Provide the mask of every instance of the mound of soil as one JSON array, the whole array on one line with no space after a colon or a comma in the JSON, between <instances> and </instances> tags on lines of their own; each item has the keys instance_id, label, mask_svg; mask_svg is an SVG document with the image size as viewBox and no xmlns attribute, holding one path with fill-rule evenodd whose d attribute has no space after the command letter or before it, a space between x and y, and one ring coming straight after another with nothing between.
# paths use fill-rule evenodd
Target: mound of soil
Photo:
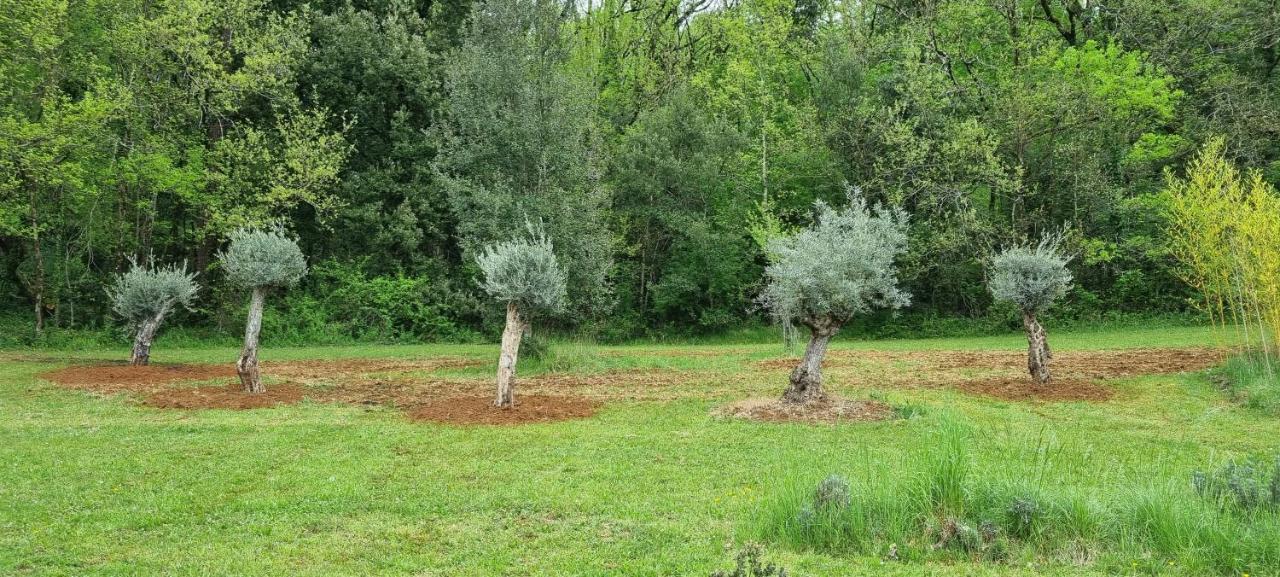
<instances>
[{"instance_id":1,"label":"mound of soil","mask_svg":"<svg viewBox=\"0 0 1280 577\"><path fill-rule=\"evenodd\" d=\"M967 393L1014 401L1085 402L1104 402L1110 400L1115 394L1114 390L1086 379L1072 378L1053 378L1048 385L1037 385L1028 377L1020 378L1002 378L978 379L960 382L953 387Z\"/></svg>"},{"instance_id":2,"label":"mound of soil","mask_svg":"<svg viewBox=\"0 0 1280 577\"><path fill-rule=\"evenodd\" d=\"M283 404L291 404L299 402L304 396L303 388L295 385L281 384L269 386L264 393L250 394L245 392L241 384L233 383L227 385L192 387L168 387L151 393L145 396L142 401L145 405L158 408L173 409L251 409L271 407Z\"/></svg>"},{"instance_id":3,"label":"mound of soil","mask_svg":"<svg viewBox=\"0 0 1280 577\"><path fill-rule=\"evenodd\" d=\"M597 401L574 397L539 395L517 395L514 408L504 409L493 407L493 397L454 397L431 402L408 411L408 416L414 420L460 425L507 425L559 421L593 416L599 405Z\"/></svg>"},{"instance_id":4,"label":"mound of soil","mask_svg":"<svg viewBox=\"0 0 1280 577\"><path fill-rule=\"evenodd\" d=\"M823 402L800 405L784 402L775 398L755 398L741 401L719 408L715 412L719 415L758 421L775 422L834 423L887 420L895 414L892 407L879 401L830 398Z\"/></svg>"}]
</instances>

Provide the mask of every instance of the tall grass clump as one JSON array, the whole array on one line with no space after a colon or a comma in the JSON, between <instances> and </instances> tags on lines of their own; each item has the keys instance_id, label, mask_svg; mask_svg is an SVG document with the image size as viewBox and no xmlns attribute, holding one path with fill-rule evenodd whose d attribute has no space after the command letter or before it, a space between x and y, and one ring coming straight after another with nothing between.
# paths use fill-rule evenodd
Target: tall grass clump
<instances>
[{"instance_id":1,"label":"tall grass clump","mask_svg":"<svg viewBox=\"0 0 1280 577\"><path fill-rule=\"evenodd\" d=\"M1086 458L1077 460L1029 443L1027 451L1044 457L1007 459L990 468L978 468L972 456L972 432L948 422L936 429L928 449L911 461L923 463L913 475L871 468L866 470L832 472L821 479L798 477L789 480L777 494L761 503L754 521L759 538L798 549L875 555L889 561L979 561L1014 564L1039 563L1097 566L1102 569L1193 575L1280 574L1280 460L1236 461L1200 472L1172 470L1139 479L1112 481L1101 487L1077 487L1060 482L1064 479L1113 479L1109 465Z\"/></svg>"},{"instance_id":2,"label":"tall grass clump","mask_svg":"<svg viewBox=\"0 0 1280 577\"><path fill-rule=\"evenodd\" d=\"M1215 373L1220 385L1227 389L1232 396L1243 402L1245 406L1274 414L1280 414L1280 373L1280 365L1266 361L1261 353L1254 352L1237 355L1231 358Z\"/></svg>"}]
</instances>

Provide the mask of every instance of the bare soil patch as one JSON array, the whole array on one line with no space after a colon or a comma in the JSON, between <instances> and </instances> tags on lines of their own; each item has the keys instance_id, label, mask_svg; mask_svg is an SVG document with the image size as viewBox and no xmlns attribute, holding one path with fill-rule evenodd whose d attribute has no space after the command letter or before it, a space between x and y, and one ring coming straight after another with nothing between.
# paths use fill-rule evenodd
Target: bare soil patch
<instances>
[{"instance_id":1,"label":"bare soil patch","mask_svg":"<svg viewBox=\"0 0 1280 577\"><path fill-rule=\"evenodd\" d=\"M170 409L251 409L271 407L283 404L292 404L301 401L304 396L304 391L300 386L289 384L278 384L270 386L265 393L250 394L245 392L240 382L225 385L192 387L169 387L150 393L143 397L142 403L152 407Z\"/></svg>"},{"instance_id":2,"label":"bare soil patch","mask_svg":"<svg viewBox=\"0 0 1280 577\"><path fill-rule=\"evenodd\" d=\"M1077 377L1106 379L1151 374L1167 374L1201 370L1220 364L1224 357L1223 350L1211 348L1149 348L1100 351L1068 351L1055 353L1050 365L1055 373ZM980 368L1015 370L1026 371L1026 354L1020 351L952 351L941 353L925 360L938 369L945 370Z\"/></svg>"},{"instance_id":3,"label":"bare soil patch","mask_svg":"<svg viewBox=\"0 0 1280 577\"><path fill-rule=\"evenodd\" d=\"M216 364L155 364L134 367L126 363L78 364L43 373L40 377L58 384L75 388L86 388L103 393L135 391L150 385L162 385L185 381L202 381L236 376L234 362ZM429 371L480 366L482 362L472 359L446 357L441 358L417 360L352 359L262 362L261 369L264 375L302 381L322 381L348 377L354 374L367 374L402 371Z\"/></svg>"},{"instance_id":4,"label":"bare soil patch","mask_svg":"<svg viewBox=\"0 0 1280 577\"><path fill-rule=\"evenodd\" d=\"M1038 386L1029 377L1017 378L976 379L959 383L954 388L967 393L988 396L1006 400L1018 401L1083 402L1104 402L1109 400L1116 394L1112 388L1085 379L1073 378L1053 378L1048 385Z\"/></svg>"},{"instance_id":5,"label":"bare soil patch","mask_svg":"<svg viewBox=\"0 0 1280 577\"><path fill-rule=\"evenodd\" d=\"M431 402L408 411L408 416L414 420L460 425L510 425L532 423L550 422L589 417L594 414L600 405L598 401L576 397L541 395L517 395L515 407L502 409L493 406L493 398L488 396L453 397Z\"/></svg>"},{"instance_id":6,"label":"bare soil patch","mask_svg":"<svg viewBox=\"0 0 1280 577\"><path fill-rule=\"evenodd\" d=\"M1107 379L1150 374L1166 374L1202 370L1220 364L1225 356L1222 349L1197 347L1193 348L1157 348L1055 352L1050 366L1056 375L1100 379ZM916 365L924 369L943 371L972 370L1026 371L1026 351L910 351L838 350L829 352L823 363L823 368L836 368L853 366L859 363L902 363ZM762 360L756 363L757 368L772 370L794 368L799 361L797 356Z\"/></svg>"},{"instance_id":7,"label":"bare soil patch","mask_svg":"<svg viewBox=\"0 0 1280 577\"><path fill-rule=\"evenodd\" d=\"M783 402L776 398L754 398L736 402L719 408L714 413L723 416L770 422L798 422L816 424L820 423L829 424L848 422L878 421L891 418L894 412L892 407L880 401L831 398L823 402L800 405Z\"/></svg>"},{"instance_id":8,"label":"bare soil patch","mask_svg":"<svg viewBox=\"0 0 1280 577\"><path fill-rule=\"evenodd\" d=\"M64 386L107 394L151 389L155 386L184 381L200 381L236 376L234 365L211 365L153 364L145 366L131 366L125 363L100 365L73 365L41 374L42 378Z\"/></svg>"}]
</instances>

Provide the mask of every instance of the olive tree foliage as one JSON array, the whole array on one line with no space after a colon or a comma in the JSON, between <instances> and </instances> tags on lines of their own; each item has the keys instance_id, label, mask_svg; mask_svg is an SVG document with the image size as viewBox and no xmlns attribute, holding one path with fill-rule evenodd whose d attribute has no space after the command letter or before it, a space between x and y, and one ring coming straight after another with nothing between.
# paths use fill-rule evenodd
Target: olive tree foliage
<instances>
[{"instance_id":1,"label":"olive tree foliage","mask_svg":"<svg viewBox=\"0 0 1280 577\"><path fill-rule=\"evenodd\" d=\"M841 326L853 317L879 308L898 309L909 304L910 294L899 288L896 259L907 250L907 214L900 209L877 208L871 211L856 190L850 192L850 206L839 210L820 202L815 204L816 217L813 225L795 234L773 240L767 249L773 261L766 269L766 285L760 300L785 327L796 322L811 329L811 337L803 359L790 376L790 387L783 396L784 401L805 403L823 400L820 365L828 343Z\"/></svg>"},{"instance_id":2,"label":"olive tree foliage","mask_svg":"<svg viewBox=\"0 0 1280 577\"><path fill-rule=\"evenodd\" d=\"M218 255L230 281L240 287L252 289L271 287L288 287L297 283L306 273L306 262L296 241L289 237L280 229L261 230L245 228L230 233L228 247Z\"/></svg>"},{"instance_id":3,"label":"olive tree foliage","mask_svg":"<svg viewBox=\"0 0 1280 577\"><path fill-rule=\"evenodd\" d=\"M551 242L541 228L530 226L530 237L492 244L485 247L476 260L484 276L481 286L488 294L505 303L514 303L521 310L542 310L555 313L563 308L566 297L567 277L564 270L560 267Z\"/></svg>"},{"instance_id":4,"label":"olive tree foliage","mask_svg":"<svg viewBox=\"0 0 1280 577\"><path fill-rule=\"evenodd\" d=\"M114 312L127 322L136 333L131 358L132 365L145 365L149 363L150 348L155 335L166 316L177 306L189 308L199 288L195 281L196 273L186 271L186 263L156 267L154 260L149 260L149 266L140 266L136 260L130 259L130 267L127 272L117 275L112 286L107 289Z\"/></svg>"},{"instance_id":5,"label":"olive tree foliage","mask_svg":"<svg viewBox=\"0 0 1280 577\"><path fill-rule=\"evenodd\" d=\"M265 393L258 371L257 351L266 289L274 287L289 287L295 285L307 272L306 262L296 241L277 228L272 230L238 229L230 235L230 242L227 248L218 255L231 283L252 290L242 353L237 363L237 371L247 393Z\"/></svg>"},{"instance_id":6,"label":"olive tree foliage","mask_svg":"<svg viewBox=\"0 0 1280 577\"><path fill-rule=\"evenodd\" d=\"M1010 247L991 258L988 287L996 301L1010 301L1020 309L1028 341L1028 370L1037 384L1047 384L1051 378L1048 363L1052 356L1045 330L1038 320L1038 315L1067 293L1074 277L1066 267L1071 258L1062 251L1063 233L1046 235L1037 244Z\"/></svg>"},{"instance_id":7,"label":"olive tree foliage","mask_svg":"<svg viewBox=\"0 0 1280 577\"><path fill-rule=\"evenodd\" d=\"M540 226L527 225L529 236L485 246L477 258L477 264L485 276L480 285L487 293L506 304L506 322L503 333L497 377L497 394L494 405L501 408L514 407L514 378L521 338L528 326L528 316L531 311L557 312L563 308L566 300L567 274L560 266L550 241Z\"/></svg>"}]
</instances>

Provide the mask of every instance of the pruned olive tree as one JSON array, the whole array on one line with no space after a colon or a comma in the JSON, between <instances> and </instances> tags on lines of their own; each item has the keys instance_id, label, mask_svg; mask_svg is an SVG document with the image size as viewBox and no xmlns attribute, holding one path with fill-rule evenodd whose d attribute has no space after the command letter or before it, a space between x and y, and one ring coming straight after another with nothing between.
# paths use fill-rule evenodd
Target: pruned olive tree
<instances>
[{"instance_id":1,"label":"pruned olive tree","mask_svg":"<svg viewBox=\"0 0 1280 577\"><path fill-rule=\"evenodd\" d=\"M1064 295L1070 288L1073 276L1067 268L1070 258L1061 252L1062 234L1053 234L1045 237L1036 245L1016 246L1005 250L991 258L989 270L989 288L995 300L1012 302L1020 309L1028 343L1028 370L1035 382L1041 386L1050 382L1049 362L1052 356L1045 331L1037 316Z\"/></svg>"},{"instance_id":2,"label":"pruned olive tree","mask_svg":"<svg viewBox=\"0 0 1280 577\"><path fill-rule=\"evenodd\" d=\"M566 275L553 251L552 244L540 227L529 226L529 237L491 244L485 247L477 257L477 262L484 276L481 286L486 292L506 305L506 321L503 332L497 377L497 393L494 405L501 408L513 408L516 365L522 335L528 326L528 315L536 311L555 312L563 309L566 297Z\"/></svg>"},{"instance_id":3,"label":"pruned olive tree","mask_svg":"<svg viewBox=\"0 0 1280 577\"><path fill-rule=\"evenodd\" d=\"M113 285L107 289L114 311L135 330L134 342L130 361L133 366L147 365L153 340L165 318L176 306L189 307L199 288L195 280L196 273L186 273L185 264L156 267L153 260L148 268L130 259L130 268L127 272L117 275Z\"/></svg>"},{"instance_id":4,"label":"pruned olive tree","mask_svg":"<svg viewBox=\"0 0 1280 577\"><path fill-rule=\"evenodd\" d=\"M851 194L850 206L840 211L820 202L816 204L816 220L812 226L795 234L770 241L771 263L766 269L766 286L760 300L785 327L797 322L810 330L811 336L800 364L791 373L789 387L781 399L791 403L810 403L824 400L826 396L822 386L821 363L831 338L854 316L878 308L898 309L909 303L910 295L899 288L895 261L907 248L907 216L901 209L869 209L860 197Z\"/></svg>"},{"instance_id":5,"label":"pruned olive tree","mask_svg":"<svg viewBox=\"0 0 1280 577\"><path fill-rule=\"evenodd\" d=\"M279 229L270 230L240 229L231 234L229 246L218 255L231 283L252 290L242 353L237 363L237 371L246 393L265 393L258 371L258 343L261 326L265 294L271 287L288 287L297 283L307 272L305 259L296 242Z\"/></svg>"}]
</instances>

